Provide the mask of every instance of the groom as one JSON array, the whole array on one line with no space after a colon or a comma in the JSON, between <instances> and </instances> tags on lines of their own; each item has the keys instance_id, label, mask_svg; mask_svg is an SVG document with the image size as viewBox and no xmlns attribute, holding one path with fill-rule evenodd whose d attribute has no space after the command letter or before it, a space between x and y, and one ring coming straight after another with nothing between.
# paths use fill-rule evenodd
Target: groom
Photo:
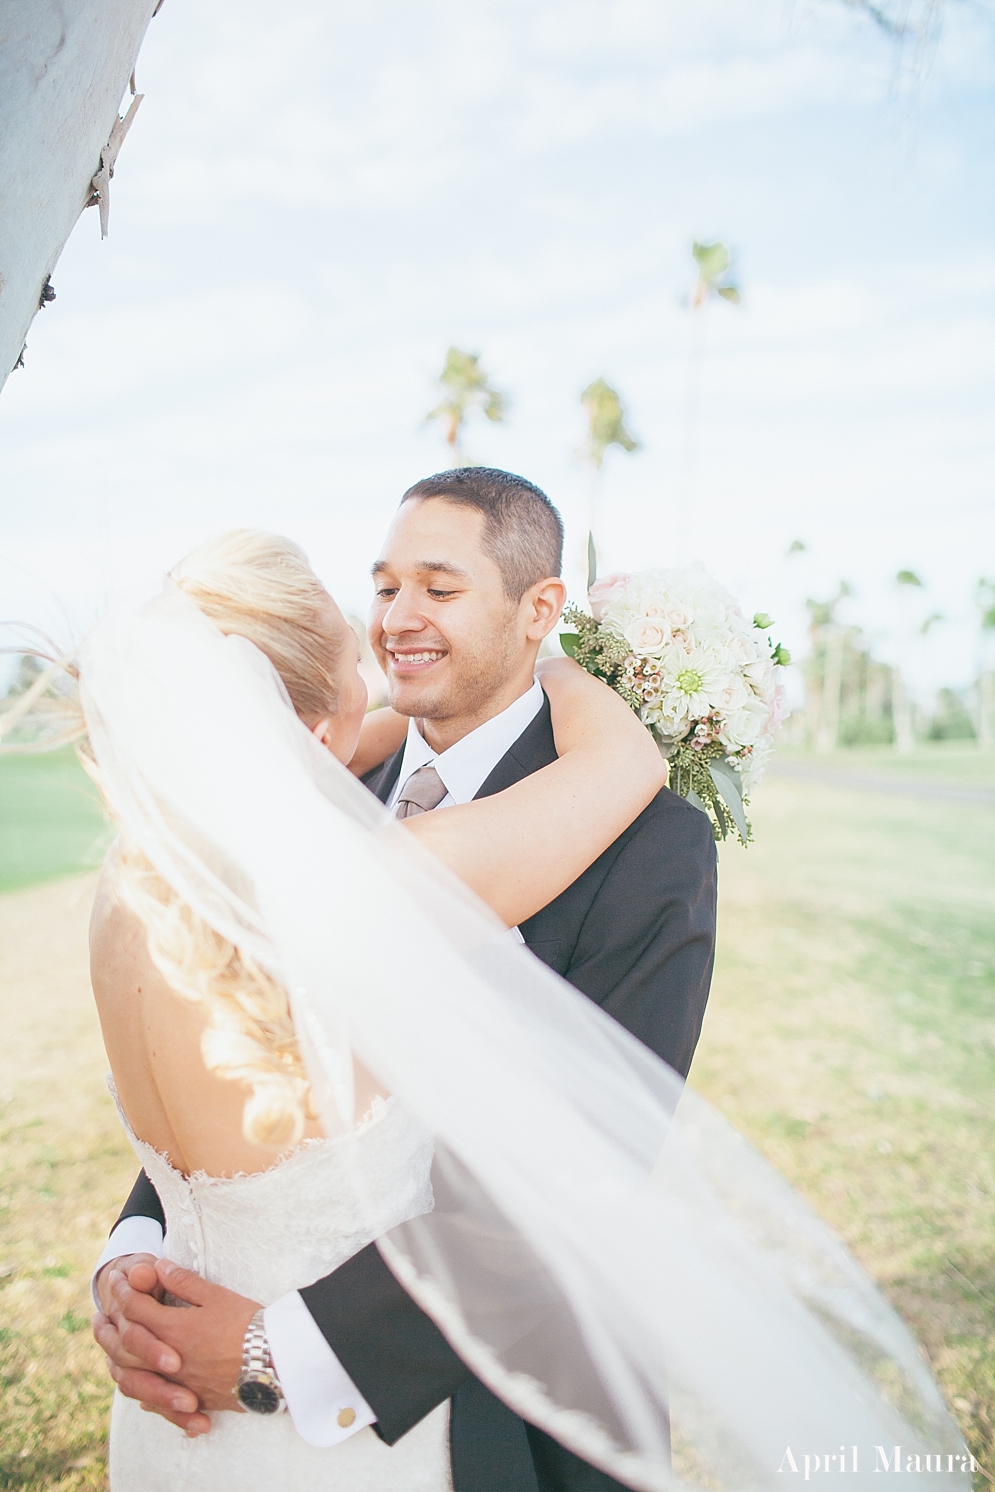
<instances>
[{"instance_id":1,"label":"groom","mask_svg":"<svg viewBox=\"0 0 995 1492\"><path fill-rule=\"evenodd\" d=\"M550 763L556 756L548 703L533 675L539 642L525 637L518 621L524 594L540 588L553 626L564 601L561 520L544 493L520 477L488 468L465 468L430 477L406 491L375 566L370 639L388 679L390 704L411 720L405 746L365 780L378 797L401 816L497 793ZM438 1405L449 1399L454 1492L606 1492L620 1485L515 1415L471 1374L430 1318L410 1299L371 1244L325 1278L274 1303L264 1315L271 1353L295 1427L312 1445L330 1446L369 1425L390 1446ZM538 957L598 1004L683 1075L687 1073L701 1027L713 961L716 875L714 845L707 817L665 788L632 825L566 891L520 927L521 937ZM210 1430L204 1409L229 1408L253 1302L174 1267L168 1289L197 1308L181 1312L152 1299L150 1270L125 1278L139 1255L161 1255L164 1218L158 1196L142 1172L97 1267L101 1313L94 1328L121 1392L146 1403L191 1432Z\"/></svg>"}]
</instances>

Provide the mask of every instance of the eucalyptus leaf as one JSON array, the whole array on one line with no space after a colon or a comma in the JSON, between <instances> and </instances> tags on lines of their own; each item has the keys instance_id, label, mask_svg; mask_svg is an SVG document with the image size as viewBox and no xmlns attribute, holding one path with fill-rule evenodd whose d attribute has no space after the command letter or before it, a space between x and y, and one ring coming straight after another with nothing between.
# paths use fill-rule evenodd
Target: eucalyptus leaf
<instances>
[{"instance_id":1,"label":"eucalyptus leaf","mask_svg":"<svg viewBox=\"0 0 995 1492\"><path fill-rule=\"evenodd\" d=\"M708 808L699 796L693 789L689 789L686 795L686 800L702 812L708 816Z\"/></svg>"},{"instance_id":2,"label":"eucalyptus leaf","mask_svg":"<svg viewBox=\"0 0 995 1492\"><path fill-rule=\"evenodd\" d=\"M571 658L575 658L580 639L579 635L575 633L561 633L559 636L560 645L566 655Z\"/></svg>"},{"instance_id":3,"label":"eucalyptus leaf","mask_svg":"<svg viewBox=\"0 0 995 1492\"><path fill-rule=\"evenodd\" d=\"M589 533L587 553L588 555L588 577L587 584L589 592L595 583L597 578L597 557L593 533Z\"/></svg>"},{"instance_id":4,"label":"eucalyptus leaf","mask_svg":"<svg viewBox=\"0 0 995 1492\"><path fill-rule=\"evenodd\" d=\"M722 759L709 762L710 774L719 793L727 806L741 838L746 841L750 835L742 800L742 782L738 772Z\"/></svg>"}]
</instances>

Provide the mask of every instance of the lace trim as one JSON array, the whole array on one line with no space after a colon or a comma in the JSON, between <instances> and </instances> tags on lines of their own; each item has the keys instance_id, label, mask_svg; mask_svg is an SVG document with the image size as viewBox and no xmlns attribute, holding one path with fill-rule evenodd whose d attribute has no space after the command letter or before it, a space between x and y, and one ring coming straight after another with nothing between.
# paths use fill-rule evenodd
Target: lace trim
<instances>
[{"instance_id":1,"label":"lace trim","mask_svg":"<svg viewBox=\"0 0 995 1492\"><path fill-rule=\"evenodd\" d=\"M419 1274L412 1262L386 1237L377 1238L377 1246L392 1272L410 1295L431 1316L459 1356L488 1387L523 1418L545 1430L578 1456L641 1492L672 1492L682 1484L667 1462L622 1449L594 1418L582 1411L563 1408L551 1399L545 1387L530 1375L506 1370L489 1346L471 1332L460 1310L434 1281Z\"/></svg>"},{"instance_id":2,"label":"lace trim","mask_svg":"<svg viewBox=\"0 0 995 1492\"><path fill-rule=\"evenodd\" d=\"M298 1158L311 1149L341 1145L362 1136L384 1121L395 1106L394 1096L374 1095L369 1111L352 1131L332 1137L309 1137L279 1155L265 1168L251 1172L237 1171L229 1175L214 1175L203 1170L186 1173L175 1166L167 1154L136 1135L122 1105L113 1075L108 1073L105 1080L128 1138L135 1148L153 1156L178 1179L189 1186L223 1186L268 1175Z\"/></svg>"}]
</instances>

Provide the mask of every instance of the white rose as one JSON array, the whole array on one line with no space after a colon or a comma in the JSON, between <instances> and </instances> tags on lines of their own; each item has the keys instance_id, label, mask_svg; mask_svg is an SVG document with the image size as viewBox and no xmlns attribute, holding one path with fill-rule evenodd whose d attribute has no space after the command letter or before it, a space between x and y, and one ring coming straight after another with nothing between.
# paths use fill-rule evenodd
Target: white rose
<instances>
[{"instance_id":1,"label":"white rose","mask_svg":"<svg viewBox=\"0 0 995 1492\"><path fill-rule=\"evenodd\" d=\"M746 686L738 676L733 676L717 694L715 698L715 706L725 714L729 714L742 708L747 702L750 696L749 692Z\"/></svg>"},{"instance_id":2,"label":"white rose","mask_svg":"<svg viewBox=\"0 0 995 1492\"><path fill-rule=\"evenodd\" d=\"M769 710L759 701L753 699L729 716L726 726L726 733L730 739L741 745L753 745L761 735L769 717Z\"/></svg>"},{"instance_id":3,"label":"white rose","mask_svg":"<svg viewBox=\"0 0 995 1492\"><path fill-rule=\"evenodd\" d=\"M772 698L776 680L774 672L774 665L770 659L762 657L746 666L743 671L746 676L752 683L757 692L767 699Z\"/></svg>"},{"instance_id":4,"label":"white rose","mask_svg":"<svg viewBox=\"0 0 995 1492\"><path fill-rule=\"evenodd\" d=\"M752 664L756 661L758 656L756 644L753 637L736 632L735 631L728 639L729 650L737 663L742 664Z\"/></svg>"},{"instance_id":5,"label":"white rose","mask_svg":"<svg viewBox=\"0 0 995 1492\"><path fill-rule=\"evenodd\" d=\"M639 655L660 655L670 642L670 630L665 622L656 618L642 617L631 623L625 628L624 635L634 652Z\"/></svg>"}]
</instances>

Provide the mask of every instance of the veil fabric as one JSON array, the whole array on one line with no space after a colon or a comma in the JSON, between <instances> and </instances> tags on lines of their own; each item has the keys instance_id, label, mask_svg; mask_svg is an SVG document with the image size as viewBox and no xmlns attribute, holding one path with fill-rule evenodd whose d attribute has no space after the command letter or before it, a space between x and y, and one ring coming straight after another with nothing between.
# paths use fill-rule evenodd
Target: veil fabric
<instances>
[{"instance_id":1,"label":"veil fabric","mask_svg":"<svg viewBox=\"0 0 995 1492\"><path fill-rule=\"evenodd\" d=\"M271 663L245 639L224 635L171 584L151 602L102 623L80 657L83 704L102 786L124 831L199 915L284 983L327 1134L353 1128L352 1062L358 1057L435 1140L434 1208L378 1241L385 1261L478 1377L514 1410L617 1479L643 1491L776 1488L792 1468L846 1471L852 1485L868 1484L896 1454L925 1488L967 1486L968 1453L922 1357L904 1326L839 1242L767 1164L660 1060L514 940L486 907L418 844L302 726Z\"/></svg>"}]
</instances>

